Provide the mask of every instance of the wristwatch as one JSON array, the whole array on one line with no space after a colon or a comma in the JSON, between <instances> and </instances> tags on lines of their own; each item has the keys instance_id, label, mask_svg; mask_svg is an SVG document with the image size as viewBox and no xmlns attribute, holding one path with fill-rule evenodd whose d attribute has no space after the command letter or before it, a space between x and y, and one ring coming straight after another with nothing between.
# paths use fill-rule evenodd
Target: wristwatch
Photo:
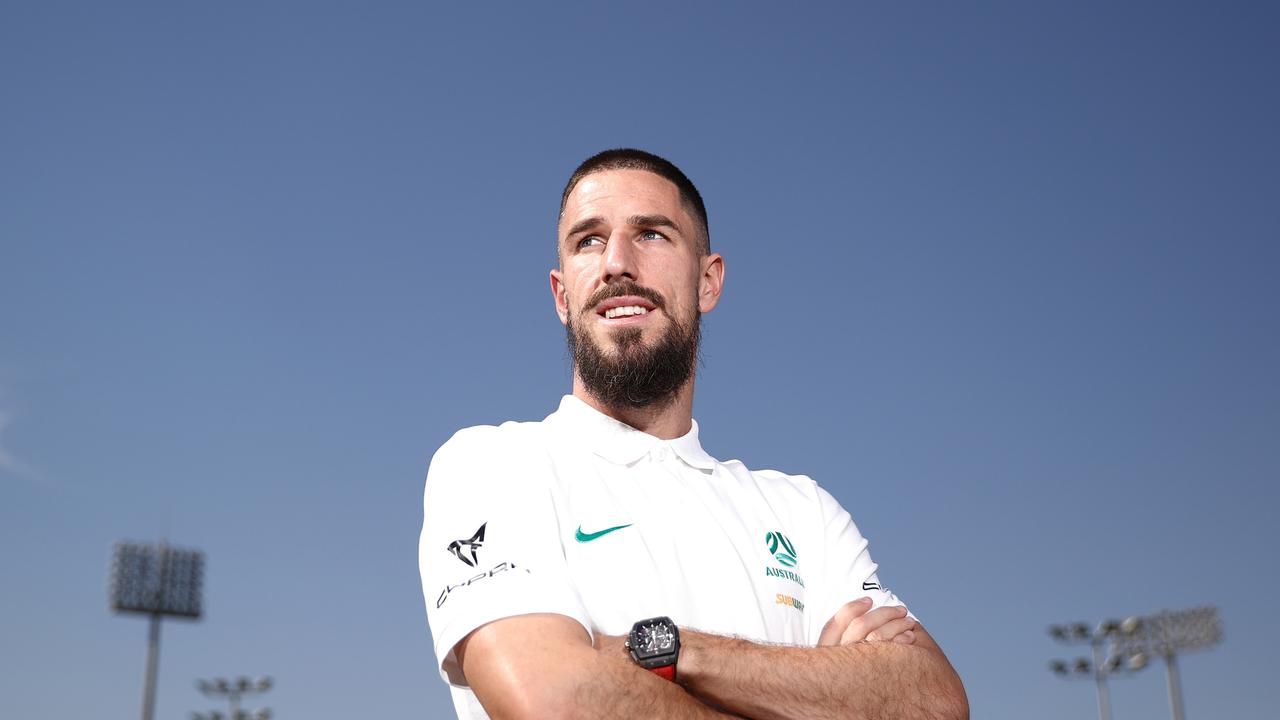
<instances>
[{"instance_id":1,"label":"wristwatch","mask_svg":"<svg viewBox=\"0 0 1280 720\"><path fill-rule=\"evenodd\" d=\"M669 617L657 617L636 622L633 626L626 642L626 646L635 662L641 667L651 671L669 681L676 681L676 666L680 649L678 628Z\"/></svg>"}]
</instances>

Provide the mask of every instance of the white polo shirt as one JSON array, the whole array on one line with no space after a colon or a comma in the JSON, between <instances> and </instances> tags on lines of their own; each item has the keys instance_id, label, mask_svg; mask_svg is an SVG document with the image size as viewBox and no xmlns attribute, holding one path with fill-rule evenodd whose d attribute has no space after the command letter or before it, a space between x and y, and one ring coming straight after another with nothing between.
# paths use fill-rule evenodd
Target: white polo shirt
<instances>
[{"instance_id":1,"label":"white polo shirt","mask_svg":"<svg viewBox=\"0 0 1280 720\"><path fill-rule=\"evenodd\" d=\"M868 595L876 606L903 604L881 587L864 538L840 504L810 478L747 468L739 461L718 462L700 447L696 420L687 435L667 442L611 419L570 394L545 421L471 427L458 432L433 456L426 484L419 561L428 617L442 676L450 684L459 718L487 718L457 664L453 647L477 627L497 619L529 613L557 613L578 621L589 634L626 635L635 621L665 614L682 627L763 642L816 646L822 627L843 604Z\"/></svg>"}]
</instances>

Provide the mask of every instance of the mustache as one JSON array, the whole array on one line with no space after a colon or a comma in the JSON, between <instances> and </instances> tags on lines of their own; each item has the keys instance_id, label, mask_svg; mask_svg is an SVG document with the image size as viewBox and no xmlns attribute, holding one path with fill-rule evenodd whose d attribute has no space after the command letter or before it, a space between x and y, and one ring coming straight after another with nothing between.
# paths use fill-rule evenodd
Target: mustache
<instances>
[{"instance_id":1,"label":"mustache","mask_svg":"<svg viewBox=\"0 0 1280 720\"><path fill-rule=\"evenodd\" d=\"M584 312L588 312L602 302L611 298L623 296L633 296L643 298L651 303L658 309L665 309L665 300L658 292L629 280L621 280L607 285L594 293L584 305Z\"/></svg>"}]
</instances>

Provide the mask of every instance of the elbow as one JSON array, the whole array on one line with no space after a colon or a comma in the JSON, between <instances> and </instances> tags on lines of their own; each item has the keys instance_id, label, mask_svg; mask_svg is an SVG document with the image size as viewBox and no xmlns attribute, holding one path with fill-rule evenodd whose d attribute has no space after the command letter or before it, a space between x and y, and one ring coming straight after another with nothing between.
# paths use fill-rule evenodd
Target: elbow
<instances>
[{"instance_id":1,"label":"elbow","mask_svg":"<svg viewBox=\"0 0 1280 720\"><path fill-rule=\"evenodd\" d=\"M969 705L963 684L957 674L951 671L934 698L934 708L933 716L938 720L969 720L970 716Z\"/></svg>"},{"instance_id":2,"label":"elbow","mask_svg":"<svg viewBox=\"0 0 1280 720\"><path fill-rule=\"evenodd\" d=\"M915 700L916 716L924 720L970 720L970 711L967 695L960 677L945 659L939 657L940 662L933 663L931 667L919 676L919 692Z\"/></svg>"}]
</instances>

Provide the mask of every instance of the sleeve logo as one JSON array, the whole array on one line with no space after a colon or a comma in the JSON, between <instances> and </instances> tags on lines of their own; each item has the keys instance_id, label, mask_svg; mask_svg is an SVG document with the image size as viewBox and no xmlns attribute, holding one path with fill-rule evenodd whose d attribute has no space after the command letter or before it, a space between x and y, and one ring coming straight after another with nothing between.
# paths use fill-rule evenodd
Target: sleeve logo
<instances>
[{"instance_id":1,"label":"sleeve logo","mask_svg":"<svg viewBox=\"0 0 1280 720\"><path fill-rule=\"evenodd\" d=\"M485 521L469 539L462 539L456 540L449 544L447 550L465 564L472 567L476 566L478 562L478 550L483 544L487 523Z\"/></svg>"},{"instance_id":2,"label":"sleeve logo","mask_svg":"<svg viewBox=\"0 0 1280 720\"><path fill-rule=\"evenodd\" d=\"M478 574L457 585L447 585L442 591L437 600L436 607L440 609L453 592L461 588L468 587L487 578L491 578L508 571L522 570L526 573L531 573L527 568L517 567L515 563L511 562L501 562L489 571Z\"/></svg>"}]
</instances>

